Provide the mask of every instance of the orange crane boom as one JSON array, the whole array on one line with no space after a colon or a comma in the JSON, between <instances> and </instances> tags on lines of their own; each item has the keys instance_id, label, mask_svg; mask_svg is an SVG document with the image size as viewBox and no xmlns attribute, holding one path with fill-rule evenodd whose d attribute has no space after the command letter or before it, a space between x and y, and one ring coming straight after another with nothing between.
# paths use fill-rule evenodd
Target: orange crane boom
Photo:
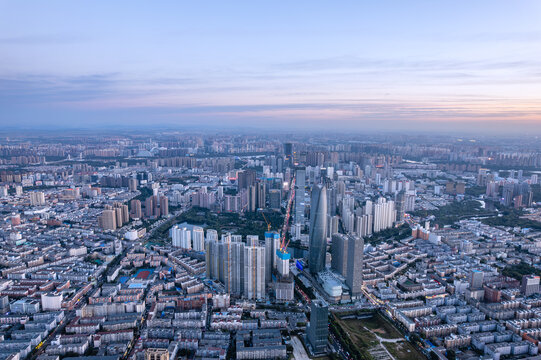
<instances>
[{"instance_id":1,"label":"orange crane boom","mask_svg":"<svg viewBox=\"0 0 541 360\"><path fill-rule=\"evenodd\" d=\"M271 229L271 225L265 216L264 212L261 212L262 215L267 225L267 231L270 231Z\"/></svg>"},{"instance_id":2,"label":"orange crane boom","mask_svg":"<svg viewBox=\"0 0 541 360\"><path fill-rule=\"evenodd\" d=\"M280 248L281 253L285 253L289 244L289 240L285 244L285 239L289 224L289 220L290 218L292 205L295 195L295 188L296 178L294 177L291 183L291 187L290 198L289 198L286 210L286 215L285 215L283 227L281 237Z\"/></svg>"}]
</instances>

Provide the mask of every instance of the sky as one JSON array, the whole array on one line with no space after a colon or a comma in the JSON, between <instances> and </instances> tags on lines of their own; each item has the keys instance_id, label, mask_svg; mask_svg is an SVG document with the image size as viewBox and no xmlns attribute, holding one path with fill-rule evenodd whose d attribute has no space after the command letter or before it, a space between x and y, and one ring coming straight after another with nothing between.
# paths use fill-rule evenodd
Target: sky
<instances>
[{"instance_id":1,"label":"sky","mask_svg":"<svg viewBox=\"0 0 541 360\"><path fill-rule=\"evenodd\" d=\"M253 1L146 1L0 0L0 125L10 128L144 127L163 126L186 128L326 129L349 131L376 130L442 130L522 132L541 131L541 1L458 0L454 1Z\"/></svg>"}]
</instances>

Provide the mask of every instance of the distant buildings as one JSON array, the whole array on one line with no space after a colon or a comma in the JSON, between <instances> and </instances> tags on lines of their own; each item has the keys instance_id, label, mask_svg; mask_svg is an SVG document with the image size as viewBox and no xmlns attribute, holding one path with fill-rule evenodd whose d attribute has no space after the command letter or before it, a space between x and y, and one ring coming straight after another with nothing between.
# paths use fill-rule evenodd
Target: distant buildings
<instances>
[{"instance_id":1,"label":"distant buildings","mask_svg":"<svg viewBox=\"0 0 541 360\"><path fill-rule=\"evenodd\" d=\"M169 353L167 349L159 348L149 348L145 350L145 360L169 360Z\"/></svg>"},{"instance_id":2,"label":"distant buildings","mask_svg":"<svg viewBox=\"0 0 541 360\"><path fill-rule=\"evenodd\" d=\"M45 197L43 192L39 192L37 191L35 192L30 192L30 202L32 206L41 206L45 205Z\"/></svg>"},{"instance_id":3,"label":"distant buildings","mask_svg":"<svg viewBox=\"0 0 541 360\"><path fill-rule=\"evenodd\" d=\"M373 216L374 221L374 225L373 232L378 232L385 229L392 227L396 219L396 212L395 205L394 201L388 201L384 198L380 197L374 205Z\"/></svg>"}]
</instances>

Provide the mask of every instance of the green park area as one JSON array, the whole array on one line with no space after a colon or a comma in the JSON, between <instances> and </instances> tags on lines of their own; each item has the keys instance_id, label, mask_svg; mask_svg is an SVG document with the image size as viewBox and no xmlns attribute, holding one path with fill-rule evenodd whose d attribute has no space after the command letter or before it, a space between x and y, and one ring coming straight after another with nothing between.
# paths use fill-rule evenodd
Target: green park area
<instances>
[{"instance_id":1,"label":"green park area","mask_svg":"<svg viewBox=\"0 0 541 360\"><path fill-rule=\"evenodd\" d=\"M526 263L522 262L521 263L507 266L502 270L502 275L510 277L520 281L524 275L529 275L534 274L540 276L541 274L541 270L538 269Z\"/></svg>"},{"instance_id":2,"label":"green park area","mask_svg":"<svg viewBox=\"0 0 541 360\"><path fill-rule=\"evenodd\" d=\"M261 212L248 212L243 214L235 213L215 213L206 208L194 207L167 221L156 230L152 240L157 241L163 241L167 239L169 230L174 224L185 223L201 226L207 229L213 229L218 231L219 235L228 232L245 237L248 235L257 235L263 240L264 234L268 229L265 219L268 221L273 231L279 231L283 223L283 217L282 213L271 211L266 212L264 217Z\"/></svg>"},{"instance_id":3,"label":"green park area","mask_svg":"<svg viewBox=\"0 0 541 360\"><path fill-rule=\"evenodd\" d=\"M384 342L382 343L391 354L398 360L414 360L425 359L426 357L420 353L408 342L404 340L399 342Z\"/></svg>"},{"instance_id":4,"label":"green park area","mask_svg":"<svg viewBox=\"0 0 541 360\"><path fill-rule=\"evenodd\" d=\"M410 213L414 216L419 216L424 218L433 215L435 218L434 224L435 223L441 226L454 224L455 222L459 220L477 216L486 216L495 215L495 212L482 208L480 202L475 200L466 200L468 201L453 202L441 207L436 210L420 210Z\"/></svg>"},{"instance_id":5,"label":"green park area","mask_svg":"<svg viewBox=\"0 0 541 360\"><path fill-rule=\"evenodd\" d=\"M536 230L541 230L541 223L537 221L532 220L522 217L523 213L519 210L513 209L506 209L500 214L503 216L490 217L482 219L481 221L486 224L490 226L516 227L524 228L528 228Z\"/></svg>"},{"instance_id":6,"label":"green park area","mask_svg":"<svg viewBox=\"0 0 541 360\"><path fill-rule=\"evenodd\" d=\"M375 233L371 236L364 239L365 243L369 243L375 245L380 243L384 241L401 240L410 236L411 236L411 227L407 224L403 224L397 227L392 227Z\"/></svg>"}]
</instances>

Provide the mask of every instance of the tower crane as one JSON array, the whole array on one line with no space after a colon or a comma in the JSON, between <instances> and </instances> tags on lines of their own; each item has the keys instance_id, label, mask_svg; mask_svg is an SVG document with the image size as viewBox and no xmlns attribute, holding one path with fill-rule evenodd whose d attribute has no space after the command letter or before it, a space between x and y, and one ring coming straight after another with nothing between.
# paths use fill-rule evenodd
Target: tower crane
<instances>
[{"instance_id":1,"label":"tower crane","mask_svg":"<svg viewBox=\"0 0 541 360\"><path fill-rule=\"evenodd\" d=\"M284 220L281 237L280 247L280 251L283 253L287 253L287 248L289 244L289 239L286 244L286 235L289 225L289 221L291 213L292 204L295 196L295 187L296 179L294 176L293 179L291 183L291 186L290 197L289 197L285 215Z\"/></svg>"},{"instance_id":2,"label":"tower crane","mask_svg":"<svg viewBox=\"0 0 541 360\"><path fill-rule=\"evenodd\" d=\"M267 225L267 231L269 231L270 233L271 229L271 225L265 216L264 212L261 212L262 215Z\"/></svg>"}]
</instances>

